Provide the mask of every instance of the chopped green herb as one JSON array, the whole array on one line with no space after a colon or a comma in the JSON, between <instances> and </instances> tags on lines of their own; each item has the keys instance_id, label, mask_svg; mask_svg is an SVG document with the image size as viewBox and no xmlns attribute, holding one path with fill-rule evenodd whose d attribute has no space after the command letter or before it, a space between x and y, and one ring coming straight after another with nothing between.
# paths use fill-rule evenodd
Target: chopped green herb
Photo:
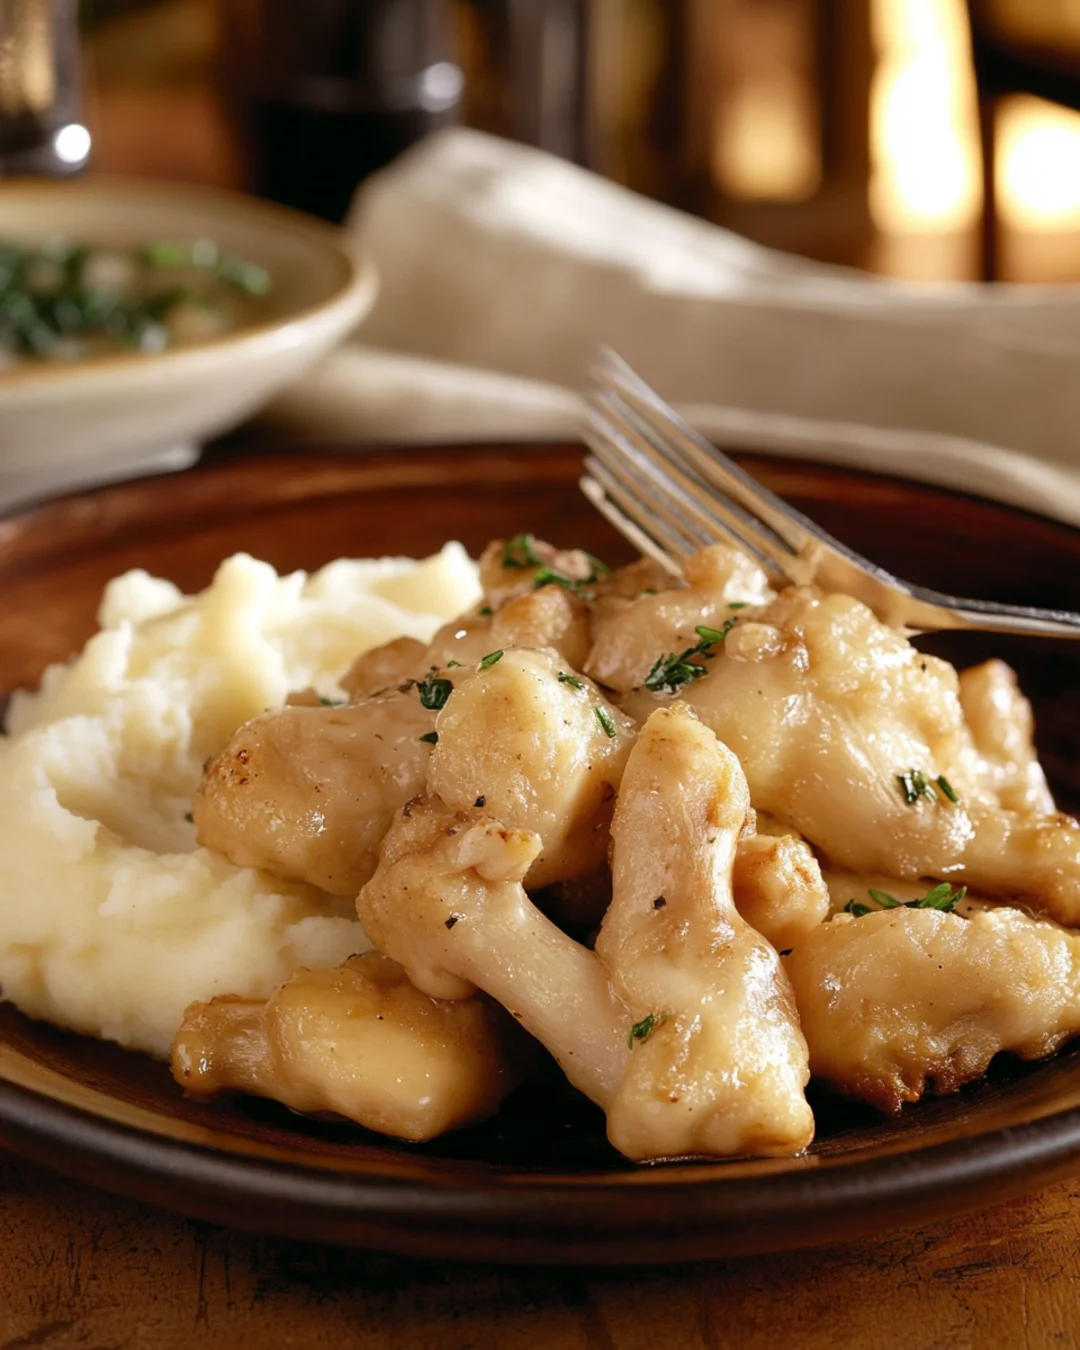
<instances>
[{"instance_id":1,"label":"chopped green herb","mask_svg":"<svg viewBox=\"0 0 1080 1350\"><path fill-rule=\"evenodd\" d=\"M727 619L722 629L717 629L702 625L697 626L695 631L701 640L705 647L724 641L736 622L732 619Z\"/></svg>"},{"instance_id":2,"label":"chopped green herb","mask_svg":"<svg viewBox=\"0 0 1080 1350\"><path fill-rule=\"evenodd\" d=\"M616 727L612 718L605 708L598 706L595 709L595 714L600 725L608 738L615 738L616 734Z\"/></svg>"},{"instance_id":3,"label":"chopped green herb","mask_svg":"<svg viewBox=\"0 0 1080 1350\"><path fill-rule=\"evenodd\" d=\"M852 899L844 907L844 911L858 918L871 913L903 907L914 909L932 909L944 912L952 912L957 904L967 895L967 886L961 886L955 889L947 882L936 884L923 896L915 900L904 902L884 892L871 888L867 892L878 908L874 908Z\"/></svg>"},{"instance_id":4,"label":"chopped green herb","mask_svg":"<svg viewBox=\"0 0 1080 1350\"><path fill-rule=\"evenodd\" d=\"M502 658L504 654L504 650L500 649L490 653L482 658L479 663L479 669L484 670L488 669L498 663Z\"/></svg>"},{"instance_id":5,"label":"chopped green herb","mask_svg":"<svg viewBox=\"0 0 1080 1350\"><path fill-rule=\"evenodd\" d=\"M229 254L223 254L218 263L216 271L218 277L250 295L265 295L271 288L271 279L269 273L260 265Z\"/></svg>"},{"instance_id":6,"label":"chopped green herb","mask_svg":"<svg viewBox=\"0 0 1080 1350\"><path fill-rule=\"evenodd\" d=\"M333 699L323 696L319 701L321 706L328 707L342 706L345 701Z\"/></svg>"},{"instance_id":7,"label":"chopped green herb","mask_svg":"<svg viewBox=\"0 0 1080 1350\"><path fill-rule=\"evenodd\" d=\"M643 688L655 693L677 693L681 688L707 673L706 668L703 664L687 659L696 652L694 648L690 648L679 657L674 652L658 658L644 679Z\"/></svg>"},{"instance_id":8,"label":"chopped green herb","mask_svg":"<svg viewBox=\"0 0 1080 1350\"><path fill-rule=\"evenodd\" d=\"M420 742L434 745L438 743L438 732L432 731L418 738Z\"/></svg>"},{"instance_id":9,"label":"chopped green herb","mask_svg":"<svg viewBox=\"0 0 1080 1350\"><path fill-rule=\"evenodd\" d=\"M959 798L954 789L944 775L940 775L936 780L937 785L952 804L958 803Z\"/></svg>"},{"instance_id":10,"label":"chopped green herb","mask_svg":"<svg viewBox=\"0 0 1080 1350\"><path fill-rule=\"evenodd\" d=\"M167 348L175 337L168 324L176 306L194 305L210 310L220 310L220 291L224 285L260 295L270 289L270 278L265 269L221 253L211 240L203 239L187 244L164 242L104 255L113 278L102 280L95 266L101 252L86 247L53 241L27 248L0 241L0 349L25 356L69 360L121 347L150 352ZM207 275L193 287L180 277L171 285L167 270L194 267Z\"/></svg>"},{"instance_id":11,"label":"chopped green herb","mask_svg":"<svg viewBox=\"0 0 1080 1350\"><path fill-rule=\"evenodd\" d=\"M927 779L921 770L913 768L904 773L897 774L896 778L906 805L915 805L923 797L927 797L932 801L936 800L936 793L934 787Z\"/></svg>"},{"instance_id":12,"label":"chopped green herb","mask_svg":"<svg viewBox=\"0 0 1080 1350\"><path fill-rule=\"evenodd\" d=\"M960 886L954 890L949 883L941 883L929 891L926 895L914 902L908 902L908 907L924 909L934 909L946 912L951 912L959 902L963 900L967 893L967 886Z\"/></svg>"},{"instance_id":13,"label":"chopped green herb","mask_svg":"<svg viewBox=\"0 0 1080 1350\"><path fill-rule=\"evenodd\" d=\"M193 815L191 811L184 813L184 819L189 823L193 823Z\"/></svg>"},{"instance_id":14,"label":"chopped green herb","mask_svg":"<svg viewBox=\"0 0 1080 1350\"><path fill-rule=\"evenodd\" d=\"M207 239L201 239L190 243L167 241L152 242L144 246L142 253L147 263L154 267L172 267L215 266L217 262L218 252L213 242Z\"/></svg>"},{"instance_id":15,"label":"chopped green herb","mask_svg":"<svg viewBox=\"0 0 1080 1350\"><path fill-rule=\"evenodd\" d=\"M598 579L596 572L582 579L573 579L563 572L547 567L543 567L535 574L534 589L539 589L547 585L556 585L573 594L586 598L592 598L593 594L589 589Z\"/></svg>"},{"instance_id":16,"label":"chopped green herb","mask_svg":"<svg viewBox=\"0 0 1080 1350\"><path fill-rule=\"evenodd\" d=\"M523 570L530 568L538 568L534 580L534 590L549 585L556 585L578 595L584 594L584 588L596 582L600 575L610 573L611 569L606 563L590 554L585 554L591 568L590 574L585 578L577 579L558 569L546 565L543 558L537 553L535 536L530 533L522 533L515 536L504 545L500 561L504 568Z\"/></svg>"},{"instance_id":17,"label":"chopped green herb","mask_svg":"<svg viewBox=\"0 0 1080 1350\"><path fill-rule=\"evenodd\" d=\"M558 681L578 690L583 690L585 687L584 682L577 676L561 670L557 675Z\"/></svg>"},{"instance_id":18,"label":"chopped green herb","mask_svg":"<svg viewBox=\"0 0 1080 1350\"><path fill-rule=\"evenodd\" d=\"M628 1049L633 1050L635 1043L644 1041L652 1034L655 1029L664 1023L667 1019L665 1014L657 1014L651 1013L632 1026L629 1032L627 1041Z\"/></svg>"},{"instance_id":19,"label":"chopped green herb","mask_svg":"<svg viewBox=\"0 0 1080 1350\"><path fill-rule=\"evenodd\" d=\"M643 682L643 687L654 693L677 693L681 688L708 673L704 663L693 659L701 655L710 660L715 654L710 650L713 646L724 641L735 623L735 619L728 619L720 630L701 625L695 629L701 641L677 655L673 651L657 659Z\"/></svg>"},{"instance_id":20,"label":"chopped green herb","mask_svg":"<svg viewBox=\"0 0 1080 1350\"><path fill-rule=\"evenodd\" d=\"M461 663L455 660L449 660L445 663L447 668L457 668L461 667Z\"/></svg>"},{"instance_id":21,"label":"chopped green herb","mask_svg":"<svg viewBox=\"0 0 1080 1350\"><path fill-rule=\"evenodd\" d=\"M500 561L503 568L523 570L530 567L543 567L543 559L538 556L535 550L535 537L530 533L519 533L504 545Z\"/></svg>"},{"instance_id":22,"label":"chopped green herb","mask_svg":"<svg viewBox=\"0 0 1080 1350\"><path fill-rule=\"evenodd\" d=\"M490 617L494 614L491 605L483 605L478 611L478 617Z\"/></svg>"},{"instance_id":23,"label":"chopped green herb","mask_svg":"<svg viewBox=\"0 0 1080 1350\"><path fill-rule=\"evenodd\" d=\"M418 692L422 706L427 709L435 711L442 709L453 690L452 682L444 678L435 676L434 669L421 681L417 685Z\"/></svg>"},{"instance_id":24,"label":"chopped green herb","mask_svg":"<svg viewBox=\"0 0 1080 1350\"><path fill-rule=\"evenodd\" d=\"M574 580L565 573L543 565L537 572L534 579L534 589L539 589L547 585L557 585L570 592L579 593L594 577L584 580Z\"/></svg>"},{"instance_id":25,"label":"chopped green herb","mask_svg":"<svg viewBox=\"0 0 1080 1350\"><path fill-rule=\"evenodd\" d=\"M729 602L728 609L734 611L741 610L750 606L751 602L739 601L737 602Z\"/></svg>"}]
</instances>

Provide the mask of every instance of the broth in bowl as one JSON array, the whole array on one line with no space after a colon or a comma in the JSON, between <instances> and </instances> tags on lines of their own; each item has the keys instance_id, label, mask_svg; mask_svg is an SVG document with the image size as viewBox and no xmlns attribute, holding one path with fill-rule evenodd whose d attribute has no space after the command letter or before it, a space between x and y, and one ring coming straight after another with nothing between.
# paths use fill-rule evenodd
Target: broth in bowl
<instances>
[{"instance_id":1,"label":"broth in bowl","mask_svg":"<svg viewBox=\"0 0 1080 1350\"><path fill-rule=\"evenodd\" d=\"M107 248L58 239L31 247L0 239L0 369L35 360L77 361L122 350L153 353L230 333L260 317L262 302L272 289L272 277L264 266L223 249L207 236L188 241L158 240L131 249Z\"/></svg>"}]
</instances>

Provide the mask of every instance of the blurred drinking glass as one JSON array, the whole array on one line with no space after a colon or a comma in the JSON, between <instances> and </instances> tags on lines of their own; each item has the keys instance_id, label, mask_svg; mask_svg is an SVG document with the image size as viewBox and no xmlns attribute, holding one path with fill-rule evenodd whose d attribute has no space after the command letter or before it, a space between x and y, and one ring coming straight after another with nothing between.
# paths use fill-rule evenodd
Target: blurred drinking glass
<instances>
[{"instance_id":1,"label":"blurred drinking glass","mask_svg":"<svg viewBox=\"0 0 1080 1350\"><path fill-rule=\"evenodd\" d=\"M0 0L0 175L36 174L65 175L79 171L86 164L90 150L90 135L81 120L77 0Z\"/></svg>"},{"instance_id":2,"label":"blurred drinking glass","mask_svg":"<svg viewBox=\"0 0 1080 1350\"><path fill-rule=\"evenodd\" d=\"M227 90L240 105L249 140L253 187L267 197L337 221L343 216L358 182L429 132L455 118L462 94L462 71L451 58L448 0L224 0Z\"/></svg>"}]
</instances>

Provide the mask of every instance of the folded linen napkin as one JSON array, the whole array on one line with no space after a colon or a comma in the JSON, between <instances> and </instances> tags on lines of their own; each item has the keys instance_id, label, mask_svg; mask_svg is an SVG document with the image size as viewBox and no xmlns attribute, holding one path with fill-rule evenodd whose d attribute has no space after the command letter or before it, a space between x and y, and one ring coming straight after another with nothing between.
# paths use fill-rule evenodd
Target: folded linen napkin
<instances>
[{"instance_id":1,"label":"folded linen napkin","mask_svg":"<svg viewBox=\"0 0 1080 1350\"><path fill-rule=\"evenodd\" d=\"M796 259L638 196L553 156L471 131L451 128L426 140L359 189L348 223L375 258L383 282L379 302L359 336L270 408L269 419L307 436L418 441L544 437L574 433L580 388L599 345L607 342L719 443L906 474L991 495L1080 524L1080 288L898 283Z\"/></svg>"}]
</instances>

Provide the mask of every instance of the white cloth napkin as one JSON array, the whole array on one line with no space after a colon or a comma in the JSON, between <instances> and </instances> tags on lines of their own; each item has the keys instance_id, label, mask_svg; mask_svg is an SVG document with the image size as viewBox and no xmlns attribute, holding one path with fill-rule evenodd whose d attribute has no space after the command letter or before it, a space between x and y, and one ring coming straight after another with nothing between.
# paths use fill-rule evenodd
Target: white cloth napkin
<instances>
[{"instance_id":1,"label":"white cloth napkin","mask_svg":"<svg viewBox=\"0 0 1080 1350\"><path fill-rule=\"evenodd\" d=\"M348 220L381 271L381 299L359 335L269 409L270 419L304 436L413 442L556 437L575 433L579 391L599 345L608 343L717 442L912 476L978 492L1080 523L1080 288L897 283L796 259L655 203L544 153L467 130L451 129L429 138L360 188Z\"/></svg>"}]
</instances>

